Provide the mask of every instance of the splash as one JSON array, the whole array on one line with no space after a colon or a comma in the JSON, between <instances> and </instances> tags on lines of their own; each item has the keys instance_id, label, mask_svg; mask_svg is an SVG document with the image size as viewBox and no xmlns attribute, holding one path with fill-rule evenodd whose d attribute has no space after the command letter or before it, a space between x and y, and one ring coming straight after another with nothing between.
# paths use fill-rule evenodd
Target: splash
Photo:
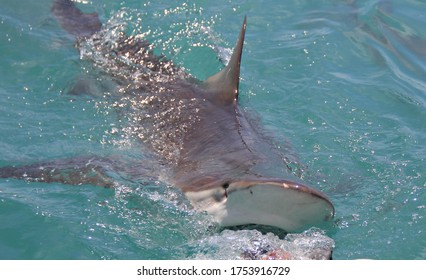
<instances>
[{"instance_id":1,"label":"splash","mask_svg":"<svg viewBox=\"0 0 426 280\"><path fill-rule=\"evenodd\" d=\"M194 254L196 259L233 259L242 260L246 259L269 260L279 259L296 260L319 259L330 259L334 245L334 241L318 229L313 228L299 234L289 234L283 239L272 233L263 234L257 230L225 230L217 235L207 237L200 241L196 246L198 253Z\"/></svg>"}]
</instances>

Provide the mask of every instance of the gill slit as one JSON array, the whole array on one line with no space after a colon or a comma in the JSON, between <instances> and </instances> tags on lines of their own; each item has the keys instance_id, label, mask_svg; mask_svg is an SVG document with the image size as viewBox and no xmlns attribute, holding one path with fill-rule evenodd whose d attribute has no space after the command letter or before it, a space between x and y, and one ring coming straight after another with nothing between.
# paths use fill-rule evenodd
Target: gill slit
<instances>
[{"instance_id":1,"label":"gill slit","mask_svg":"<svg viewBox=\"0 0 426 280\"><path fill-rule=\"evenodd\" d=\"M234 103L234 109L236 117L238 127L237 130L243 144L251 153L254 153L247 143L244 139L242 132L242 124L240 120L240 113L237 106Z\"/></svg>"}]
</instances>

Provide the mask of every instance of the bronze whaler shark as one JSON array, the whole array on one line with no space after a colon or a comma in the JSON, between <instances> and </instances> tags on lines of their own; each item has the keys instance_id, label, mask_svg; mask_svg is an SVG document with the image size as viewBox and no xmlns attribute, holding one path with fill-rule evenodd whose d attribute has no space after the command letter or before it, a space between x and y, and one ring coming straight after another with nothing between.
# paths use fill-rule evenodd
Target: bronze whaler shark
<instances>
[{"instance_id":1,"label":"bronze whaler shark","mask_svg":"<svg viewBox=\"0 0 426 280\"><path fill-rule=\"evenodd\" d=\"M54 0L52 7L52 12L64 30L75 37L79 48L90 41L93 52L97 52L101 59L91 60L117 83L118 107L124 107L134 135L142 141L158 158L169 171L166 181L182 190L196 210L208 212L221 226L256 224L274 226L289 232L298 231L331 219L334 215L334 206L324 194L306 185L290 172L284 161L275 154L258 131L245 116L245 112L238 105L240 66L246 28L246 17L230 60L225 68L203 82L197 80L163 57L154 55L151 44L135 36L118 35L114 43L107 44L104 37L105 32L96 13L88 14L82 12L70 0ZM88 160L73 159L13 167L0 167L0 177L45 182L58 182L68 184L88 184L109 187L114 185L105 172L106 165L115 165L111 159L92 158Z\"/></svg>"}]
</instances>

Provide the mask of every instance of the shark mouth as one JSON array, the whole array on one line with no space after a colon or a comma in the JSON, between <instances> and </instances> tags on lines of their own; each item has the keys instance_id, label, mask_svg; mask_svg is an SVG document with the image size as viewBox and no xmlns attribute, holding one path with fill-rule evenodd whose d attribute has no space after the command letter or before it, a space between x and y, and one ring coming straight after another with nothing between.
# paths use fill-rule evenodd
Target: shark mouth
<instances>
[{"instance_id":1,"label":"shark mouth","mask_svg":"<svg viewBox=\"0 0 426 280\"><path fill-rule=\"evenodd\" d=\"M234 226L252 224L266 225L280 228L288 232L294 232L303 230L313 226L319 225L332 219L334 215L334 207L328 198L321 193L313 189L298 183L286 180L276 179L256 179L252 180L245 180L235 181L218 186L211 186L207 189L196 191L189 191L185 194L197 210L204 211L213 216L216 221L222 226Z\"/></svg>"}]
</instances>

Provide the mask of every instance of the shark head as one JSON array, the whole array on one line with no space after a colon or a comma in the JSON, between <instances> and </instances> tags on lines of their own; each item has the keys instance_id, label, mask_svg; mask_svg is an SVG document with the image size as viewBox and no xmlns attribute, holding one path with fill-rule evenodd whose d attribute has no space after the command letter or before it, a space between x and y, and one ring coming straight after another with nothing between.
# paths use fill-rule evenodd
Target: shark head
<instances>
[{"instance_id":1,"label":"shark head","mask_svg":"<svg viewBox=\"0 0 426 280\"><path fill-rule=\"evenodd\" d=\"M318 191L299 183L291 181L279 179L254 179L250 180L240 180L222 183L214 182L205 186L200 190L187 190L186 195L197 210L206 212L212 216L221 226L231 226L252 224L265 225L277 227L289 232L301 231L312 226L318 226L332 219L334 215L334 207L328 198Z\"/></svg>"},{"instance_id":2,"label":"shark head","mask_svg":"<svg viewBox=\"0 0 426 280\"><path fill-rule=\"evenodd\" d=\"M207 79L204 83L204 88L213 104L206 117L206 121L196 129L197 135L187 148L186 158L198 158L198 168L193 168L186 172L186 176L181 176L179 185L193 205L197 210L209 213L221 226L231 226L251 224L257 224L277 227L289 232L299 231L332 219L334 215L334 207L328 198L318 191L294 180L278 179L256 175L250 175L250 162L259 163L258 157L254 155L260 143L243 130L247 128L237 107L239 88L240 67L246 27L246 18L245 18L230 61L227 66L218 73ZM215 163L200 171L200 166L209 161ZM211 166L220 166L216 175ZM262 156L269 162L269 157ZM227 111L223 108L232 108ZM235 178L227 181L226 178ZM241 173L236 171L246 170Z\"/></svg>"}]
</instances>

